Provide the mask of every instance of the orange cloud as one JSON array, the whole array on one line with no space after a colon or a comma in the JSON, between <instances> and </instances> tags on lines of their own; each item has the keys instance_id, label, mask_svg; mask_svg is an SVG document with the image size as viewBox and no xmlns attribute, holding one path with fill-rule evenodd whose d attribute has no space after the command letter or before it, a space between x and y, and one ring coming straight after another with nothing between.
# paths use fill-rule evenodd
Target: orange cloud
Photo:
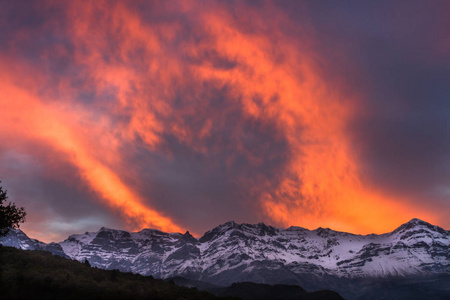
<instances>
[{"instance_id":1,"label":"orange cloud","mask_svg":"<svg viewBox=\"0 0 450 300\"><path fill-rule=\"evenodd\" d=\"M106 113L94 114L72 99L76 91L68 78L62 78L56 88L60 91L63 103L44 101L16 84L3 72L0 85L1 109L9 112L0 136L13 139L19 136L24 140L43 143L66 154L67 158L78 167L85 180L111 208L122 211L123 215L138 226L150 226L169 231L181 231L180 227L168 217L145 204L145 197L134 191L118 175L127 168L121 162L120 147L133 145L138 137L150 151L165 152L163 135L167 133L200 154L217 151L218 146L207 143L213 128L223 126L218 120L223 111L216 111L210 99L204 99L204 85L212 85L218 90L225 89L225 101L242 112L244 119L260 121L276 128L289 145L288 164L280 166L279 183L274 189L267 183L271 178L261 178L261 186L248 186L249 190L270 187L257 201L262 215L283 226L298 225L309 227L327 226L337 229L363 233L388 231L410 218L419 217L435 223L435 215L408 205L406 200L386 195L361 179L358 154L353 148L346 128L359 109L355 104L361 95L343 93L338 79L327 78L322 70L327 61L316 52L314 32L294 26L281 11L266 2L262 8L241 7L231 12L226 3L186 1L158 4L154 9L163 21L146 20L128 1L115 3L97 1L78 5L73 3L64 8L67 13L67 34L73 44L72 64L82 67L83 75L96 92L112 91L113 98L91 106ZM264 158L249 152L243 145L243 137L236 133L235 152L225 159L233 160L233 155L243 154L252 165L262 164ZM125 115L128 121L113 123L108 114ZM137 174L131 174L136 186L143 185ZM270 12L270 20L261 17L262 12ZM295 33L296 38L286 35L282 29ZM194 128L189 122L193 119L201 124ZM204 106L210 108L207 112L200 109ZM182 102L182 108L177 108L178 102ZM65 55L63 49L56 52ZM49 53L44 59L52 59Z\"/></svg>"},{"instance_id":2,"label":"orange cloud","mask_svg":"<svg viewBox=\"0 0 450 300\"><path fill-rule=\"evenodd\" d=\"M286 168L285 176L278 189L266 194L261 200L262 207L268 216L286 226L297 224L309 227L327 226L337 229L362 233L385 232L416 216L432 221L436 220L435 216L425 212L420 207L412 207L403 199L393 198L373 189L366 183L361 182L358 166L358 158L346 133L346 128L356 110L353 99L344 99L358 95L344 95L338 90L329 90L333 86L327 83L325 78L321 78L316 56L312 47L313 41L302 44L292 41L276 31L277 26L267 26L261 34L247 33L234 24L235 17L222 10L220 14L205 14L203 21L211 37L206 45L196 45L191 50L197 54L201 48L205 52L214 50L230 60L237 62L238 67L231 70L217 69L207 63L194 68L194 72L201 80L215 80L233 87L237 97L241 99L243 108L250 117L271 120L276 119L290 144L292 156L290 164ZM276 13L275 8L267 7L273 11L273 24L283 24L284 16ZM253 21L258 24L258 16L246 10L246 18L250 15ZM283 60L276 60L274 52L284 53Z\"/></svg>"},{"instance_id":3,"label":"orange cloud","mask_svg":"<svg viewBox=\"0 0 450 300\"><path fill-rule=\"evenodd\" d=\"M418 216L434 222L433 216L424 213L418 207L409 207L400 199L392 198L372 189L360 180L357 154L352 151L352 146L346 132L346 126L357 111L352 98L359 95L344 95L338 90L329 90L332 86L322 77L318 62L322 61L314 51L314 37L312 33L297 29L276 8L267 3L264 9L271 11L272 21L262 20L257 10L245 7L245 15L232 15L225 5L215 4L200 10L197 2L191 2L182 8L172 6L159 8L162 14L174 9L180 15L191 13L193 18L197 18L195 29L201 37L196 43L188 37L184 43L177 43L183 28L177 21L162 23L145 23L138 14L123 4L114 5L102 13L95 9L81 12L73 11L79 17L74 24L76 41L91 51L90 55L77 58L92 66L93 77L100 83L96 86L117 86L121 107L132 107L132 120L128 129L139 134L148 145L154 147L159 133L167 131L178 137L180 141L199 151L208 151L202 144L202 137L207 136L209 117L201 134L192 131L189 124L184 123L183 117L196 112L183 110L181 116L177 115L173 124L163 124L154 112L164 116L175 115L172 105L176 97L175 90L186 90L183 101L194 101L203 82L211 82L219 86L231 87L231 98L240 99L239 105L249 118L262 119L276 124L289 142L292 157L285 169L281 183L277 189L267 193L260 199L262 211L275 221L287 226L294 224L310 227L319 226L329 226L338 229L364 233L390 230L407 219ZM98 32L115 32L114 38L120 43L117 50L113 53L117 64L101 60L101 54L108 51L108 44L97 37ZM127 66L134 64L135 60L131 55L137 46L143 49L146 71L133 73ZM301 35L302 39L294 41L277 30L281 25ZM228 69L218 66L213 59L220 59L234 63L234 67ZM251 18L253 31L242 27L244 18ZM186 62L185 57L192 59L197 63ZM152 96L143 96L148 91L152 92ZM211 53L215 53L219 57L211 58ZM139 76L143 76L146 80L138 80ZM143 84L151 85L144 89ZM131 92L133 84L136 90Z\"/></svg>"},{"instance_id":4,"label":"orange cloud","mask_svg":"<svg viewBox=\"0 0 450 300\"><path fill-rule=\"evenodd\" d=\"M92 154L92 149L96 149L98 157L103 152L113 150L95 148L100 144L89 144L82 134L88 131L80 124L80 120L88 113L78 110L73 113L65 106L71 103L57 104L45 104L35 96L15 84L8 75L2 72L0 86L0 110L7 113L2 120L2 125L0 129L0 135L4 141L13 141L19 139L24 143L35 143L47 145L55 151L64 153L67 159L77 166L81 174L92 189L99 194L106 204L115 210L119 211L132 225L134 230L144 227L153 227L172 232L182 231L182 228L177 225L169 218L143 204L141 198L122 182L120 178L115 173ZM108 132L98 132L98 128L88 127L99 136Z\"/></svg>"}]
</instances>

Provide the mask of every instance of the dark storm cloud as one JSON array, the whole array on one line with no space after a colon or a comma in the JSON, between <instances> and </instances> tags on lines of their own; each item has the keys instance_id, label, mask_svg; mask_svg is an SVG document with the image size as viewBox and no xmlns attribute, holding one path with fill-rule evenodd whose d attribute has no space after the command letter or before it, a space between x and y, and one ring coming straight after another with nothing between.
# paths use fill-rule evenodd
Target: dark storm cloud
<instances>
[{"instance_id":1,"label":"dark storm cloud","mask_svg":"<svg viewBox=\"0 0 450 300\"><path fill-rule=\"evenodd\" d=\"M161 134L162 146L161 152L148 151L144 145L135 152L131 151L140 145L124 145L122 151L130 160L123 160L122 165L141 166L133 169L133 176L127 184L133 186L133 178L140 178L145 184L140 193L151 200L149 204L162 211L167 211L182 224L189 224L191 229L198 232L229 220L231 215L237 220L251 222L261 220L255 207L259 204L251 201L277 184L277 174L281 172L288 158L286 141L278 131L274 122L246 119L238 104L239 99L230 100L225 88L218 89L212 84L204 83L200 94L193 98L190 88L177 91L178 95L171 103L172 114L165 116L159 115L169 132ZM26 28L32 39L19 42L20 49L28 49L20 57L29 59L34 67L45 74L45 83L49 86L68 81L72 90L72 96L84 105L90 106L94 113L102 115L102 103L118 101L114 87L104 90L98 90L86 73L86 67L75 61L73 40L68 36L64 38L64 31L47 23L65 23L60 14L54 15L47 11L28 8L41 17ZM206 37L194 29L199 25L189 21L181 13L169 14L157 10L139 7L137 12L145 11L144 19L151 25L175 22L182 24L181 31L171 43L172 51L177 52L177 47L188 41L198 43ZM72 216L81 218L84 213L72 205L76 194L64 184L51 183L47 180L40 184L41 189L54 191L46 201L58 214L67 215L67 222L73 220ZM183 57L186 62L193 65L209 63L218 69L230 70L237 64L214 50L203 50L199 55ZM106 42L106 50L101 58L107 63L123 63L116 55L117 46L124 42L109 28L100 38ZM138 47L127 54L131 60L125 66L143 74L141 81L146 82L145 67L150 63L146 53ZM192 148L192 141L188 144L169 130L173 126L189 129L193 135L194 143L198 143L202 150ZM113 113L106 111L115 125L126 124L130 121L129 110ZM86 200L75 203L95 215L99 211L84 203L92 200L93 195L81 197ZM195 137L202 131L206 121L210 122L211 129L206 138ZM58 98L58 90L51 89L44 89L44 95ZM59 169L54 172L70 178ZM57 53L58 47L66 50ZM79 189L79 182L72 185ZM99 19L107 18L100 14ZM259 188L250 191L255 185ZM14 30L22 30L20 26ZM190 213L186 215L186 207Z\"/></svg>"},{"instance_id":2,"label":"dark storm cloud","mask_svg":"<svg viewBox=\"0 0 450 300\"><path fill-rule=\"evenodd\" d=\"M167 133L163 135L163 145L160 151L152 152L145 149L145 145L138 146L135 151L128 151L129 165L140 166L135 171L145 184L141 189L141 194L149 196L155 206L162 211L170 211L172 216L181 222L190 225L190 229L201 234L207 228L213 227L218 223L227 222L232 214L235 220L242 222L257 222L262 219L257 210L259 203L252 201L272 189L278 184L279 176L289 159L287 142L277 129L276 124L255 119L247 119L239 108L229 98L225 99L226 90L218 90L212 86L205 85L198 103L181 101L173 105L174 112L165 123L169 127L180 122L179 126L189 126L194 135L200 135L206 121L211 123L207 136L194 142L202 149L196 149L173 134ZM182 114L183 118L171 118ZM191 113L183 115L187 110ZM186 104L192 107L187 109Z\"/></svg>"},{"instance_id":3,"label":"dark storm cloud","mask_svg":"<svg viewBox=\"0 0 450 300\"><path fill-rule=\"evenodd\" d=\"M80 232L97 229L100 222L112 227L119 222L104 206L97 202L94 194L78 175L76 168L72 165L58 158L58 153L42 153L37 157L38 152L46 152L50 150L34 145L34 154L27 154L20 152L16 152L0 147L0 159L2 184L8 191L9 200L25 208L28 213L27 221L22 227L26 232L37 238L51 239L58 241L73 233L74 228ZM56 173L60 175L58 177L52 176Z\"/></svg>"}]
</instances>

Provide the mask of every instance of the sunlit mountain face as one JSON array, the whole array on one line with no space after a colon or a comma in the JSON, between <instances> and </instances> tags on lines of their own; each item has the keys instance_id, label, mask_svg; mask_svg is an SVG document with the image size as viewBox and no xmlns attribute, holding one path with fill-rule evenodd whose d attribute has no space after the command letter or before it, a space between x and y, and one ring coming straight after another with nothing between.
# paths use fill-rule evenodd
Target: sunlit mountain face
<instances>
[{"instance_id":1,"label":"sunlit mountain face","mask_svg":"<svg viewBox=\"0 0 450 300\"><path fill-rule=\"evenodd\" d=\"M11 200L28 211L28 219L22 228L30 235L47 242L61 240L73 232L95 231L102 226L131 230L157 228L167 232L184 232L188 227L196 237L218 224L231 220L248 223L264 222L279 227L300 226L311 229L322 227L362 234L386 232L415 217L449 229L450 164L449 113L450 45L448 38L448 2L368 3L342 3L307 1L163 1L20 2L4 1L0 5L0 177Z\"/></svg>"}]
</instances>

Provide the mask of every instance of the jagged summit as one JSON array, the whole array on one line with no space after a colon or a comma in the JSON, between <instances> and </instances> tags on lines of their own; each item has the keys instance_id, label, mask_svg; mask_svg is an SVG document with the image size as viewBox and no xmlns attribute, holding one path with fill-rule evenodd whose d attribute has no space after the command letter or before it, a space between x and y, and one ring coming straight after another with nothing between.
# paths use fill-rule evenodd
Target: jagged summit
<instances>
[{"instance_id":1,"label":"jagged summit","mask_svg":"<svg viewBox=\"0 0 450 300\"><path fill-rule=\"evenodd\" d=\"M403 224L396 229L390 234L392 234L405 231L408 231L412 229L419 230L424 230L437 231L442 233L446 232L446 230L442 228L424 221L417 218L414 218L409 221Z\"/></svg>"},{"instance_id":2,"label":"jagged summit","mask_svg":"<svg viewBox=\"0 0 450 300\"><path fill-rule=\"evenodd\" d=\"M431 224L422 220L417 218L414 218L409 221L405 223L398 227L400 228L405 227L409 227L411 228L415 226L422 226L433 227L435 226Z\"/></svg>"},{"instance_id":3,"label":"jagged summit","mask_svg":"<svg viewBox=\"0 0 450 300\"><path fill-rule=\"evenodd\" d=\"M423 223L430 224L422 220L417 218L414 218L407 222L408 223L415 223L413 224Z\"/></svg>"},{"instance_id":4,"label":"jagged summit","mask_svg":"<svg viewBox=\"0 0 450 300\"><path fill-rule=\"evenodd\" d=\"M260 230L263 232L268 232L273 233L278 230L284 230L302 232L310 231L315 232L321 235L326 234L336 234L360 236L364 236L364 235L349 233L328 228L319 227L313 230L310 230L303 227L295 226L291 226L285 229L283 228L277 228L270 225L266 225L263 221L255 224L245 223L238 223L232 220L225 223L221 224L206 232L202 236L196 239L200 239L213 233L217 234L232 230L247 231L256 230ZM401 225L390 233L415 227L416 226L424 226L432 228L445 230L435 225L433 225L417 218L414 218L409 221ZM148 234L155 234L188 235L192 236L189 230L184 233L167 233L157 229L145 228L137 233ZM124 231L117 229L113 229L105 227L101 227L100 231ZM365 236L373 236L378 234L369 234Z\"/></svg>"},{"instance_id":5,"label":"jagged summit","mask_svg":"<svg viewBox=\"0 0 450 300\"><path fill-rule=\"evenodd\" d=\"M123 231L119 229L114 229L106 227L105 228L104 226L100 228L98 232L103 231Z\"/></svg>"},{"instance_id":6,"label":"jagged summit","mask_svg":"<svg viewBox=\"0 0 450 300\"><path fill-rule=\"evenodd\" d=\"M217 233L235 229L239 230L260 229L272 231L280 230L299 231L299 232L306 231L310 231L315 232L319 234L339 234L343 235L366 236L377 236L377 234L371 234L363 235L351 233L335 230L331 228L327 228L319 227L313 230L309 230L305 228L297 226L291 226L285 229L283 228L277 228L266 224L262 222L255 224L243 223L239 224L234 221L228 221L228 222L221 224L206 232L203 236L208 235L213 232ZM417 218L414 218L409 221L401 225L397 228L391 232L385 233L387 234L401 230L406 230L418 226L423 226L439 230L439 229L446 230Z\"/></svg>"}]
</instances>

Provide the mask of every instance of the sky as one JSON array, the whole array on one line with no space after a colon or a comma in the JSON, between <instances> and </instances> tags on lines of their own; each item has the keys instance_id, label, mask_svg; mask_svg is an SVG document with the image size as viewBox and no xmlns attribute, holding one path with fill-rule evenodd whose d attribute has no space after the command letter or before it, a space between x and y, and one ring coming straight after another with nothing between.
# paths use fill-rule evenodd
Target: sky
<instances>
[{"instance_id":1,"label":"sky","mask_svg":"<svg viewBox=\"0 0 450 300\"><path fill-rule=\"evenodd\" d=\"M71 1L2 1L0 7L0 178L12 202L24 207L29 215L21 227L28 235L46 242L64 240L68 235L107 227L132 231L153 227L168 232L190 232L198 236L218 225L231 220L241 223L264 223L279 227L299 226L311 229L322 227L361 234L389 232L414 217L450 229L450 22L448 1Z\"/></svg>"}]
</instances>

